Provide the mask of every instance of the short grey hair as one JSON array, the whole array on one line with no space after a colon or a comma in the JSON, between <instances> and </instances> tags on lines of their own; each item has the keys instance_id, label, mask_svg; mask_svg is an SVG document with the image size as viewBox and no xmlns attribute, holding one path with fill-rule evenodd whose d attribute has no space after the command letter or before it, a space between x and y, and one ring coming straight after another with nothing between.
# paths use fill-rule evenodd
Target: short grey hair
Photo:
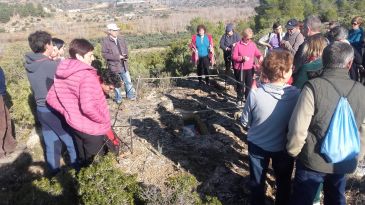
<instances>
[{"instance_id":1,"label":"short grey hair","mask_svg":"<svg viewBox=\"0 0 365 205\"><path fill-rule=\"evenodd\" d=\"M304 25L311 29L311 30L316 32L320 32L322 27L322 23L319 17L314 15L309 15L311 16L307 16L304 22Z\"/></svg>"},{"instance_id":2,"label":"short grey hair","mask_svg":"<svg viewBox=\"0 0 365 205\"><path fill-rule=\"evenodd\" d=\"M354 51L351 45L347 43L338 41L336 41L331 44L324 49L322 57L323 65L325 69L342 68L346 68L346 67L351 60L353 60L354 56Z\"/></svg>"},{"instance_id":3,"label":"short grey hair","mask_svg":"<svg viewBox=\"0 0 365 205\"><path fill-rule=\"evenodd\" d=\"M333 28L329 31L328 35L329 39L331 42L338 41L346 40L348 37L348 29L342 26L337 26Z\"/></svg>"}]
</instances>

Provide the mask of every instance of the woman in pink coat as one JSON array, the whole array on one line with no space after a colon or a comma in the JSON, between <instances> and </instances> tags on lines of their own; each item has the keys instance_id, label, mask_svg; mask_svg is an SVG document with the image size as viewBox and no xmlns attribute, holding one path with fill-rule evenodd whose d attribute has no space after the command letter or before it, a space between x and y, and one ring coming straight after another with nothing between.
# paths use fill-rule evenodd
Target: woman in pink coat
<instances>
[{"instance_id":1,"label":"woman in pink coat","mask_svg":"<svg viewBox=\"0 0 365 205\"><path fill-rule=\"evenodd\" d=\"M251 40L253 36L253 32L251 28L246 28L242 33L242 40L238 42L234 48L233 52L234 70L234 74L237 81L242 82L237 84L237 100L242 102L243 98L243 85L245 86L245 90L244 95L246 100L252 86L254 73L255 58L258 59L259 65L264 60L261 53L254 42Z\"/></svg>"},{"instance_id":2,"label":"woman in pink coat","mask_svg":"<svg viewBox=\"0 0 365 205\"><path fill-rule=\"evenodd\" d=\"M60 62L55 75L54 82L47 96L47 103L64 116L68 124L73 128L75 135L75 140L78 151L78 155L81 165L87 165L91 163L95 155L102 153L104 141L104 137L111 129L110 113L103 90L113 89L113 85L109 87L102 84L95 68L90 65L94 59L93 52L94 48L91 43L84 39L75 39L70 43L69 50L70 58Z\"/></svg>"}]
</instances>

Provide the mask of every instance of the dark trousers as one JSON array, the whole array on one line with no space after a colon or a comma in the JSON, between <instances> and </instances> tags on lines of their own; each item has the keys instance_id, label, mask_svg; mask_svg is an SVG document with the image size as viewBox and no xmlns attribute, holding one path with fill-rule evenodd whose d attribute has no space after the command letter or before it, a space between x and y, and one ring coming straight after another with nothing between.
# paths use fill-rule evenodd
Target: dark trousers
<instances>
[{"instance_id":1,"label":"dark trousers","mask_svg":"<svg viewBox=\"0 0 365 205\"><path fill-rule=\"evenodd\" d=\"M205 75L209 75L209 71L210 61L208 56L204 57L199 57L197 68L197 75L200 76ZM206 83L209 84L209 77L206 76L205 79ZM198 77L199 82L202 82L202 77Z\"/></svg>"},{"instance_id":2,"label":"dark trousers","mask_svg":"<svg viewBox=\"0 0 365 205\"><path fill-rule=\"evenodd\" d=\"M224 56L223 54L224 58L225 65L226 71L225 69L227 75L230 71L232 67L232 61L231 52L229 51L224 51Z\"/></svg>"},{"instance_id":3,"label":"dark trousers","mask_svg":"<svg viewBox=\"0 0 365 205\"><path fill-rule=\"evenodd\" d=\"M0 158L14 151L15 149L17 144L13 135L13 129L9 112L7 107L5 104L4 99L2 95L0 95Z\"/></svg>"},{"instance_id":4,"label":"dark trousers","mask_svg":"<svg viewBox=\"0 0 365 205\"><path fill-rule=\"evenodd\" d=\"M311 170L307 168L297 160L296 166L296 170L293 188L293 194L291 198L290 204L295 205L312 205L319 187L323 182L324 200L324 205L346 205L345 191L346 183L346 178L344 174L330 174L322 173Z\"/></svg>"},{"instance_id":5,"label":"dark trousers","mask_svg":"<svg viewBox=\"0 0 365 205\"><path fill-rule=\"evenodd\" d=\"M242 99L243 97L243 92L246 100L252 86L253 80L254 68L247 70L242 70L234 69L234 71L235 79L242 83L237 83L236 91L237 93L237 97L238 99ZM242 85L243 83L244 85L244 86Z\"/></svg>"},{"instance_id":6,"label":"dark trousers","mask_svg":"<svg viewBox=\"0 0 365 205\"><path fill-rule=\"evenodd\" d=\"M37 113L38 119L41 125L42 131L43 139L45 146L46 161L52 172L57 172L60 167L60 163L62 147L62 143L64 143L67 149L70 158L70 162L72 166L76 165L76 157L77 157L74 143L72 138L70 134L69 135L70 128L62 116L56 111L49 107L41 107L37 106Z\"/></svg>"},{"instance_id":7,"label":"dark trousers","mask_svg":"<svg viewBox=\"0 0 365 205\"><path fill-rule=\"evenodd\" d=\"M275 177L277 190L276 194L276 198L275 205L284 205L288 204L291 190L291 177L294 163L294 159L288 155L285 151L275 152L269 152L262 149L249 141L248 145L250 176L251 200L252 205L265 205L265 185L266 175L268 170L268 166L271 158Z\"/></svg>"},{"instance_id":8,"label":"dark trousers","mask_svg":"<svg viewBox=\"0 0 365 205\"><path fill-rule=\"evenodd\" d=\"M98 155L104 155L105 153L103 146L104 144L104 135L91 135L80 132L76 130L74 130L74 132L75 140L78 152L78 157L80 161L80 165L82 166L86 166L90 165L93 161L95 156Z\"/></svg>"}]
</instances>

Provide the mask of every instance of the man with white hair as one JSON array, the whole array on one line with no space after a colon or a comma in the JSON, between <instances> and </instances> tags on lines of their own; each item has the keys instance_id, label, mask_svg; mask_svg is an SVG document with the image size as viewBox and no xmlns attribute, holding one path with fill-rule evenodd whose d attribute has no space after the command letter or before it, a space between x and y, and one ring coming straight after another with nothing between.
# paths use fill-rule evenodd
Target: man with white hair
<instances>
[{"instance_id":1,"label":"man with white hair","mask_svg":"<svg viewBox=\"0 0 365 205\"><path fill-rule=\"evenodd\" d=\"M112 23L107 25L107 37L104 38L102 42L102 56L106 59L108 68L119 75L124 84L125 89L126 93L126 97L131 100L135 100L135 92L128 69L128 49L127 44L124 38L119 33L120 28L114 23ZM122 101L122 97L121 92L119 88L115 88L115 100L119 105Z\"/></svg>"},{"instance_id":2,"label":"man with white hair","mask_svg":"<svg viewBox=\"0 0 365 205\"><path fill-rule=\"evenodd\" d=\"M312 205L320 184L323 183L324 199L324 205L346 205L345 191L346 183L346 175L355 171L359 160L363 159L365 152L365 104L362 98L365 96L365 89L363 85L355 81L351 80L347 74L353 62L354 55L354 51L351 45L343 42L334 42L324 49L322 58L323 62L324 70L322 75L307 82L302 90L289 122L286 147L288 154L293 157L297 157L296 164L296 170L293 188L293 195L291 200L291 204L296 205ZM321 147L329 128L333 116L337 107L339 98L345 96L353 112L361 144L360 147L360 153L355 157L340 161L332 164L321 152ZM331 132L339 132L340 127L334 127ZM352 136L346 135L347 140Z\"/></svg>"}]
</instances>

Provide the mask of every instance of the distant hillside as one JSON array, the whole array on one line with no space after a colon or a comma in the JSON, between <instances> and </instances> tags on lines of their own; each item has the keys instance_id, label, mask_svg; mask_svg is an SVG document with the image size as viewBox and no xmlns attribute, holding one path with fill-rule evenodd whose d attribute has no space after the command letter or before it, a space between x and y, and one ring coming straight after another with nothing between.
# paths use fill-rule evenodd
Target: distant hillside
<instances>
[{"instance_id":1,"label":"distant hillside","mask_svg":"<svg viewBox=\"0 0 365 205\"><path fill-rule=\"evenodd\" d=\"M254 6L259 4L259 0L157 0L159 3L167 5L173 7L181 6L186 7L200 7L219 6L229 6L227 7L240 5L249 6Z\"/></svg>"}]
</instances>

